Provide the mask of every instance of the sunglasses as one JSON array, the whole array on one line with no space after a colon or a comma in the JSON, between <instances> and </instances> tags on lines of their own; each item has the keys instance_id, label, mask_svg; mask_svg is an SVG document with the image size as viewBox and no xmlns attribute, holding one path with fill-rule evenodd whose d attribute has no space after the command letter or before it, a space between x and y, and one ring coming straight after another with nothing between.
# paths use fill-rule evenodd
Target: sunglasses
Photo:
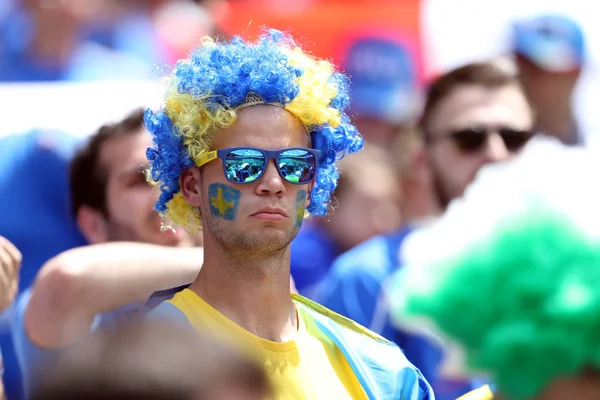
<instances>
[{"instance_id":1,"label":"sunglasses","mask_svg":"<svg viewBox=\"0 0 600 400\"><path fill-rule=\"evenodd\" d=\"M460 150L466 153L474 153L480 151L484 146L492 134L497 134L502 140L507 150L512 152L520 150L531 138L533 134L531 131L508 128L493 128L484 126L480 127L475 126L468 128L452 131L448 135L437 138L450 138ZM429 142L433 141L431 136Z\"/></svg>"},{"instance_id":2,"label":"sunglasses","mask_svg":"<svg viewBox=\"0 0 600 400\"><path fill-rule=\"evenodd\" d=\"M204 155L198 160L197 165L199 167L217 158L222 160L225 176L228 181L235 184L242 184L255 182L263 175L270 160L274 159L279 175L287 182L293 184L307 184L313 181L316 175L317 165L321 157L321 151L308 148L289 148L273 151L249 147L237 147L235 148L227 148L209 152Z\"/></svg>"}]
</instances>

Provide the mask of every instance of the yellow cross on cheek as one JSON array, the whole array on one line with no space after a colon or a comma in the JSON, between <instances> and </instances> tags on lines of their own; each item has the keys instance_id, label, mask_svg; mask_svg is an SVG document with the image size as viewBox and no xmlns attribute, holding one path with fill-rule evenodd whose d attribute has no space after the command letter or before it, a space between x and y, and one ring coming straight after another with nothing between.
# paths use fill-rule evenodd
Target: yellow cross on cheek
<instances>
[{"instance_id":1,"label":"yellow cross on cheek","mask_svg":"<svg viewBox=\"0 0 600 400\"><path fill-rule=\"evenodd\" d=\"M297 211L297 216L296 214L297 220L298 221L302 221L303 217L304 219L304 215L305 209L303 207L299 207Z\"/></svg>"},{"instance_id":2,"label":"yellow cross on cheek","mask_svg":"<svg viewBox=\"0 0 600 400\"><path fill-rule=\"evenodd\" d=\"M302 224L303 220L305 211L305 205L307 194L306 196L306 191L302 190L301 190L297 193L296 200L296 205L297 209L296 216L296 221L295 225L298 229Z\"/></svg>"},{"instance_id":3,"label":"yellow cross on cheek","mask_svg":"<svg viewBox=\"0 0 600 400\"><path fill-rule=\"evenodd\" d=\"M218 209L221 216L224 216L228 210L233 208L234 206L234 202L225 200L223 197L223 191L221 187L217 188L217 196L211 198L211 203L214 207Z\"/></svg>"}]
</instances>

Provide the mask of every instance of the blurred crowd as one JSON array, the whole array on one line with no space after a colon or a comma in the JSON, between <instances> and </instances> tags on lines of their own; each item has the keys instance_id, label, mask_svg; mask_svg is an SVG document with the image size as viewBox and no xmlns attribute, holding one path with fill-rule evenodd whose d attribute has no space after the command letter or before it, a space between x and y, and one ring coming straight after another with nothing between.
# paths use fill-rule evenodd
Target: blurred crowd
<instances>
[{"instance_id":1,"label":"blurred crowd","mask_svg":"<svg viewBox=\"0 0 600 400\"><path fill-rule=\"evenodd\" d=\"M173 63L187 54L199 37L216 32L212 14L218 7L214 1L208 6L201 7L190 1L135 1L98 0L86 1L8 0L3 3L0 19L2 28L2 42L0 46L3 61L0 72L0 82L73 81L153 78L157 76L156 68Z\"/></svg>"},{"instance_id":2,"label":"blurred crowd","mask_svg":"<svg viewBox=\"0 0 600 400\"><path fill-rule=\"evenodd\" d=\"M66 131L36 130L0 137L0 296L4 309L0 345L4 366L4 385L7 398L61 399L72 398L266 399L270 390L260 368L237 353L189 333L146 324L104 330L90 336L84 335L94 323L116 328L124 316L139 312L140 305L152 308L170 295L168 289L191 283L202 266L202 237L177 227L164 229L165 222L154 210L157 194L146 178L146 149L153 144L143 125L144 110L151 105L139 104L138 109L125 112L121 121L109 121L84 140ZM560 15L541 14L512 24L512 53L458 67L418 83L414 56L396 41L366 33L347 49L339 67L350 75L352 92L351 117L366 141L365 149L339 161L340 175L333 208L328 216L307 218L291 246L291 290L317 302L398 344L408 358L423 374L440 400L454 399L488 382L444 377L438 370L444 351L437 343L393 325L385 298L386 282L403 265L399 255L404 240L441 213L464 192L483 166L512 159L536 136L549 136L569 146L585 147L587 132L582 132L572 105L573 92L586 62L585 37L577 22ZM218 24L227 8L226 0L3 0L0 9L0 86L25 83L156 80L190 52L204 35L230 36ZM43 363L35 347L68 351L62 361L51 366L43 380L31 363ZM123 287L129 280L145 281L134 291ZM98 386L107 391L104 397L97 394ZM61 107L61 98L47 107ZM102 247L120 241L123 247Z\"/></svg>"}]
</instances>

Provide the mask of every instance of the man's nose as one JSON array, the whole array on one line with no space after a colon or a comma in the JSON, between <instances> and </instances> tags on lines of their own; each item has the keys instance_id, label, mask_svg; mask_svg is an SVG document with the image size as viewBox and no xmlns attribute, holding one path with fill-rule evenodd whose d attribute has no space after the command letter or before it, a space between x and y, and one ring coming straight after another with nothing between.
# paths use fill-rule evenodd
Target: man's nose
<instances>
[{"instance_id":1,"label":"man's nose","mask_svg":"<svg viewBox=\"0 0 600 400\"><path fill-rule=\"evenodd\" d=\"M262 195L275 195L279 197L284 196L286 187L279 173L274 160L270 160L256 188L257 194Z\"/></svg>"},{"instance_id":2,"label":"man's nose","mask_svg":"<svg viewBox=\"0 0 600 400\"><path fill-rule=\"evenodd\" d=\"M508 150L501 136L495 133L489 136L486 142L482 151L487 163L488 162L497 162L505 160L509 158L511 154Z\"/></svg>"}]
</instances>

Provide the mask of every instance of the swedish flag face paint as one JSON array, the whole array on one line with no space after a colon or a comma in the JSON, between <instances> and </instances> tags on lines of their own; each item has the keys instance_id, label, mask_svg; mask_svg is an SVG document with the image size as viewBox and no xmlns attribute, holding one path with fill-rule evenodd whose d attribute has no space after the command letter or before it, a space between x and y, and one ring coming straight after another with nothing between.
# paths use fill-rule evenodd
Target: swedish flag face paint
<instances>
[{"instance_id":1,"label":"swedish flag face paint","mask_svg":"<svg viewBox=\"0 0 600 400\"><path fill-rule=\"evenodd\" d=\"M214 183L209 186L210 213L214 216L232 221L236 219L241 195L240 191L224 184L218 183Z\"/></svg>"}]
</instances>

